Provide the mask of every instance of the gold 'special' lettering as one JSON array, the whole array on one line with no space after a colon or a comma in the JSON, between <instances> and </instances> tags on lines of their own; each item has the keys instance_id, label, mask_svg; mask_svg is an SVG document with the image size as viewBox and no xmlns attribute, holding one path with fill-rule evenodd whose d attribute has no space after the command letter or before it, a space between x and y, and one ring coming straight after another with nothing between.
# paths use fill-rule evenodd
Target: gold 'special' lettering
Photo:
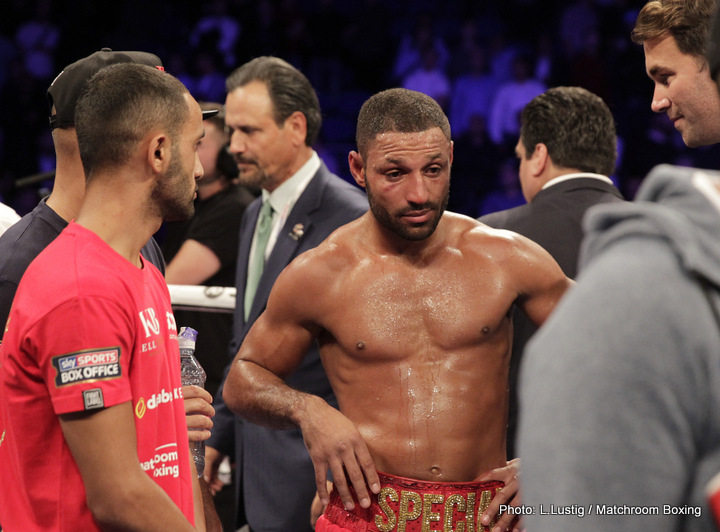
<instances>
[{"instance_id":1,"label":"gold 'special' lettering","mask_svg":"<svg viewBox=\"0 0 720 532\"><path fill-rule=\"evenodd\" d=\"M466 508L466 500L462 495L454 494L447 497L445 501L444 518L444 523L443 532L465 532L465 523L463 522L457 523L457 528L453 529L453 507L457 506L459 512L465 512Z\"/></svg>"},{"instance_id":2,"label":"gold 'special' lettering","mask_svg":"<svg viewBox=\"0 0 720 532\"><path fill-rule=\"evenodd\" d=\"M432 504L442 504L444 501L444 496L441 494L428 493L423 495L422 525L421 532L430 532L430 522L439 522L441 519L440 513L432 512Z\"/></svg>"},{"instance_id":3,"label":"gold 'special' lettering","mask_svg":"<svg viewBox=\"0 0 720 532\"><path fill-rule=\"evenodd\" d=\"M478 502L475 493L468 493L467 498L461 494L451 494L446 497L442 494L436 493L420 493L408 490L401 490L399 497L397 491L391 487L384 487L378 496L378 504L384 515L378 514L374 516L375 525L380 532L406 532L407 523L421 518L421 532L431 532L431 522L443 522L443 532L481 532L489 530L498 522L494 518L488 527L482 525L481 518L484 511L488 508L493 497L491 490L482 491ZM465 513L465 520L455 520L455 508L460 513ZM390 501L397 504L399 499L399 506L397 514L390 505ZM442 512L433 512L433 505L442 505ZM497 492L502 489L498 487Z\"/></svg>"},{"instance_id":4,"label":"gold 'special' lettering","mask_svg":"<svg viewBox=\"0 0 720 532\"><path fill-rule=\"evenodd\" d=\"M476 498L475 493L469 493L467 497L466 521L467 527L467 532L475 532L475 506Z\"/></svg>"},{"instance_id":5,"label":"gold 'special' lettering","mask_svg":"<svg viewBox=\"0 0 720 532\"><path fill-rule=\"evenodd\" d=\"M395 513L389 505L387 501L389 499L393 502L398 502L398 495L396 490L390 487L384 487L378 496L378 503L387 518L387 522L379 515L375 514L375 526L382 532L391 532L397 524L397 518Z\"/></svg>"},{"instance_id":6,"label":"gold 'special' lettering","mask_svg":"<svg viewBox=\"0 0 720 532\"><path fill-rule=\"evenodd\" d=\"M488 507L492 499L492 494L490 490L486 490L481 492L479 504L477 512L477 530L487 530L481 523L481 518L483 513ZM497 519L493 519L487 528L490 531L496 523ZM497 488L496 495L501 491L501 488Z\"/></svg>"},{"instance_id":7,"label":"gold 'special' lettering","mask_svg":"<svg viewBox=\"0 0 720 532\"><path fill-rule=\"evenodd\" d=\"M406 525L407 521L414 520L421 516L422 509L422 498L418 493L411 491L401 490L398 524L397 532L406 532ZM412 512L409 508L412 503Z\"/></svg>"}]
</instances>

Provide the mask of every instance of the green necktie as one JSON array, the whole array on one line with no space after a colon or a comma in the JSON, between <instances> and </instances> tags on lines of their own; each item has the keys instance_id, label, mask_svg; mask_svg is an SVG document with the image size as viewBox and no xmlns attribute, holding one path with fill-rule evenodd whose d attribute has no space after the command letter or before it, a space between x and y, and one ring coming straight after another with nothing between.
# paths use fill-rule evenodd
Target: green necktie
<instances>
[{"instance_id":1,"label":"green necktie","mask_svg":"<svg viewBox=\"0 0 720 532\"><path fill-rule=\"evenodd\" d=\"M247 320L257 289L258 284L263 272L265 263L265 252L272 228L273 209L268 200L264 200L261 210L255 236L255 248L252 262L249 265L248 274L245 292L244 307L245 320Z\"/></svg>"}]
</instances>

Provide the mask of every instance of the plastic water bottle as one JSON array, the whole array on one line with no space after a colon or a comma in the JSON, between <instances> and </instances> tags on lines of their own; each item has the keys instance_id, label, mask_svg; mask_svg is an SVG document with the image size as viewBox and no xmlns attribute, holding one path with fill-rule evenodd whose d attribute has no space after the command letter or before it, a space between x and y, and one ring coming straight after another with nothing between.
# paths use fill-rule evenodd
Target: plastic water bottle
<instances>
[{"instance_id":1,"label":"plastic water bottle","mask_svg":"<svg viewBox=\"0 0 720 532\"><path fill-rule=\"evenodd\" d=\"M183 386L190 385L195 385L203 388L206 380L206 374L204 370L197 360L194 355L197 336L197 331L188 327L182 327L179 332L178 339L180 351L181 363L181 378ZM196 466L198 477L202 477L204 472L205 464L205 442L190 442L190 449Z\"/></svg>"}]
</instances>

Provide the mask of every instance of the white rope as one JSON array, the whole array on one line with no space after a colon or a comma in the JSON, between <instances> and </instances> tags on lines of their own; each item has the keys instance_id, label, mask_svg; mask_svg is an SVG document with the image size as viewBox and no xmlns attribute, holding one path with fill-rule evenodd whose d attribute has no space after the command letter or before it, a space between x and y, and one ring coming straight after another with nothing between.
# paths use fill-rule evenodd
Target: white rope
<instances>
[{"instance_id":1,"label":"white rope","mask_svg":"<svg viewBox=\"0 0 720 532\"><path fill-rule=\"evenodd\" d=\"M220 287L188 285L168 285L172 304L174 309L179 310L198 310L206 312L210 312L233 313L236 303L236 287Z\"/></svg>"}]
</instances>

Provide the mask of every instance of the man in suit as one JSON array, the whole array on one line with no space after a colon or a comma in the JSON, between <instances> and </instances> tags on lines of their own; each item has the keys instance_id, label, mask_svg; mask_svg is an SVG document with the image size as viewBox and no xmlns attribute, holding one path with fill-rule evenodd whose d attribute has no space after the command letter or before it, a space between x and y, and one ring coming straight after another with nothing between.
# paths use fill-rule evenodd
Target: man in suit
<instances>
[{"instance_id":1,"label":"man in suit","mask_svg":"<svg viewBox=\"0 0 720 532\"><path fill-rule=\"evenodd\" d=\"M480 221L492 227L511 230L529 238L542 246L553 256L568 277L574 278L577 272L578 253L583 235L582 218L590 207L602 203L623 201L622 196L608 176L613 173L616 160L616 136L613 116L601 98L580 87L555 87L534 98L524 109L521 116L521 134L515 150L520 163L519 178L527 204L481 217ZM522 313L515 311L513 349L510 373L511 396L508 435L508 457L516 456L514 440L517 423L517 402L518 372L524 345L536 329Z\"/></svg>"},{"instance_id":2,"label":"man in suit","mask_svg":"<svg viewBox=\"0 0 720 532\"><path fill-rule=\"evenodd\" d=\"M226 122L231 134L230 150L238 164L240 182L246 186L262 188L262 196L248 207L242 220L236 281L237 297L231 353L237 352L247 332L265 308L271 288L281 271L298 255L318 245L337 228L361 216L368 208L366 197L361 190L329 172L312 147L320 131L321 111L315 91L302 73L278 57L259 57L240 67L227 79ZM239 420L225 406L218 392L213 435L207 446L207 473L211 475L223 455L236 454L239 504L244 504L248 524L253 532L310 531L310 507L316 490L314 470L299 429L277 431ZM319 396L333 404L337 404L319 358L316 342L307 352L300 366L286 381L290 386Z\"/></svg>"}]
</instances>

